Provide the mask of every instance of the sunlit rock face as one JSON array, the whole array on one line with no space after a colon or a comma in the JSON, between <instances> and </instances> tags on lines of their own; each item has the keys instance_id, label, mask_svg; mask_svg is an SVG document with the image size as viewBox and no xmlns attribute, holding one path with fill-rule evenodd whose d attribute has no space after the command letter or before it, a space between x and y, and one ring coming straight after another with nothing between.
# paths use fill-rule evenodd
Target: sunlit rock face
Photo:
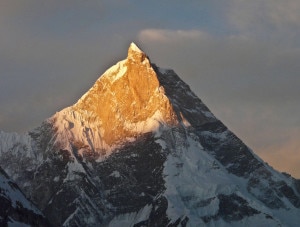
<instances>
[{"instance_id":1,"label":"sunlit rock face","mask_svg":"<svg viewBox=\"0 0 300 227\"><path fill-rule=\"evenodd\" d=\"M70 107L68 115L74 116L78 114L82 118L80 124L84 124L87 128L96 129L101 133L93 136L93 140L98 142L93 143L99 148L112 145L121 142L125 139L134 137L141 133L158 130L160 123L173 124L177 122L176 116L168 98L166 96L163 88L160 83L148 57L133 42L129 47L127 59L121 61L109 69L98 79L94 85L74 106ZM56 124L58 129L62 129L61 125L66 123L64 119L68 118L61 119L61 115L65 115L63 111L57 114ZM77 126L71 125L67 128L72 131L72 128ZM79 132L75 132L72 136L76 137ZM72 139L81 141L82 137Z\"/></svg>"}]
</instances>

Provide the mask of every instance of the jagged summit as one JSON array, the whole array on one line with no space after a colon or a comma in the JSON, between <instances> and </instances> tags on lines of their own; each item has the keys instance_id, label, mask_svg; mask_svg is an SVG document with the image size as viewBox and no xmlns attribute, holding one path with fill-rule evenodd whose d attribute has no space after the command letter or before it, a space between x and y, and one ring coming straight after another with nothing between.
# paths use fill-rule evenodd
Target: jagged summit
<instances>
[{"instance_id":1,"label":"jagged summit","mask_svg":"<svg viewBox=\"0 0 300 227\"><path fill-rule=\"evenodd\" d=\"M134 61L135 62L143 62L145 60L149 61L146 63L150 63L150 61L148 57L136 44L132 42L129 47L128 50L128 54L127 59L130 60Z\"/></svg>"},{"instance_id":2,"label":"jagged summit","mask_svg":"<svg viewBox=\"0 0 300 227\"><path fill-rule=\"evenodd\" d=\"M65 129L65 119L76 116L81 116L81 122L89 127L101 128L99 137L96 138L96 144L102 141L100 147L110 146L125 139L134 137L138 134L151 131L158 129L160 124L174 124L176 121L176 116L169 98L166 96L165 91L158 78L158 74L155 70L146 54L142 51L133 43L131 43L128 50L128 55L126 59L119 62L110 68L97 80L93 86L75 105L56 114L54 118L59 131L64 131ZM75 130L76 124L70 130ZM76 138L79 133L73 133ZM77 140L84 139L79 137Z\"/></svg>"},{"instance_id":3,"label":"jagged summit","mask_svg":"<svg viewBox=\"0 0 300 227\"><path fill-rule=\"evenodd\" d=\"M144 53L144 51L143 51L133 42L131 42L129 48L129 52L137 52Z\"/></svg>"},{"instance_id":4,"label":"jagged summit","mask_svg":"<svg viewBox=\"0 0 300 227\"><path fill-rule=\"evenodd\" d=\"M150 64L150 62L148 57L144 51L143 51L133 42L131 42L129 46L128 51L127 60L130 61L139 63L145 61L143 60L148 60Z\"/></svg>"}]
</instances>

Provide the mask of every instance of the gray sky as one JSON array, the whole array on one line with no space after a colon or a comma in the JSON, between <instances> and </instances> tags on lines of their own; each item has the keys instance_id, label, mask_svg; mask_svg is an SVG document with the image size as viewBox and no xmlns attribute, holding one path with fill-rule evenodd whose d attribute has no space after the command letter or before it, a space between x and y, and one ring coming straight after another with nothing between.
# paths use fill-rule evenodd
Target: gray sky
<instances>
[{"instance_id":1,"label":"gray sky","mask_svg":"<svg viewBox=\"0 0 300 227\"><path fill-rule=\"evenodd\" d=\"M28 0L0 0L0 130L23 132L34 128L57 111L76 102L82 95L109 66L126 57L128 45L132 41L136 42L150 57L152 61L162 67L173 68L184 81L188 83L195 92L217 116L221 120L264 160L279 170L288 172L300 179L300 30L300 0L213 0L207 1L191 0L187 1L171 0L152 1L122 0L103 1L57 0L48 1Z\"/></svg>"}]
</instances>

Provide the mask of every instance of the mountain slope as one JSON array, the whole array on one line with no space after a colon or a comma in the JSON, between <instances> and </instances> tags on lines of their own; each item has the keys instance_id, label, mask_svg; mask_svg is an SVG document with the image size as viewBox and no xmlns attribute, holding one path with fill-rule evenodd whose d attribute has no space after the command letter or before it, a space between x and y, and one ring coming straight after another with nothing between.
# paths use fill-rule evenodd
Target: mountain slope
<instances>
[{"instance_id":1,"label":"mountain slope","mask_svg":"<svg viewBox=\"0 0 300 227\"><path fill-rule=\"evenodd\" d=\"M33 226L50 226L43 214L29 201L26 198L19 188L14 182L9 179L8 175L4 172L2 168L0 168L0 205L1 203L0 210L0 226L5 226L9 225L16 226L24 226L28 225Z\"/></svg>"},{"instance_id":2,"label":"mountain slope","mask_svg":"<svg viewBox=\"0 0 300 227\"><path fill-rule=\"evenodd\" d=\"M29 198L36 203L55 226L92 226L96 225L109 226L231 226L249 225L296 226L300 220L300 191L299 182L287 175L277 172L259 158L237 137L224 126L178 76L173 70L162 69L151 63L147 55L132 43L129 48L127 58L106 71L77 103L57 113L34 130L24 135L0 133L0 152L0 165L18 184Z\"/></svg>"}]
</instances>

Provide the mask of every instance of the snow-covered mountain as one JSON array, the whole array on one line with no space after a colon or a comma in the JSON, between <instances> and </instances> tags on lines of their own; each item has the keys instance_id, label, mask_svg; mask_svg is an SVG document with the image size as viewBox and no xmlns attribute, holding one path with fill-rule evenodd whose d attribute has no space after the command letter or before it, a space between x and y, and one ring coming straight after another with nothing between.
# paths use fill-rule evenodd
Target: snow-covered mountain
<instances>
[{"instance_id":1,"label":"snow-covered mountain","mask_svg":"<svg viewBox=\"0 0 300 227\"><path fill-rule=\"evenodd\" d=\"M15 182L14 183L0 166L0 226L49 226L49 224L45 217L40 210L33 205L25 196L21 191Z\"/></svg>"},{"instance_id":2,"label":"snow-covered mountain","mask_svg":"<svg viewBox=\"0 0 300 227\"><path fill-rule=\"evenodd\" d=\"M133 43L129 47L127 58L109 69L98 79L92 88L73 105L64 109L42 123L41 126L23 135L0 132L0 165L47 217L53 226L209 226L297 226L300 222L300 182L287 174L279 173L254 154L245 144L219 121L173 70L160 68L151 63L147 55Z\"/></svg>"}]
</instances>

